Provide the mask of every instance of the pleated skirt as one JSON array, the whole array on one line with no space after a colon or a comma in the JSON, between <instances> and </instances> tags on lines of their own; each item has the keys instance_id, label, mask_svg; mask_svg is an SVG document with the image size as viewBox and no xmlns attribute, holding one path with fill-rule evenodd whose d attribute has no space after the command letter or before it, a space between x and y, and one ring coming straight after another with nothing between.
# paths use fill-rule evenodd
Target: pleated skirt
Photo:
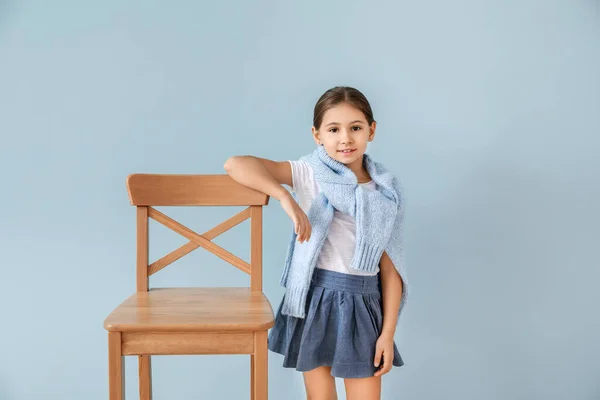
<instances>
[{"instance_id":1,"label":"pleated skirt","mask_svg":"<svg viewBox=\"0 0 600 400\"><path fill-rule=\"evenodd\" d=\"M380 275L366 276L347 274L319 268L315 268L307 297L305 319L281 314L281 310L285 295L278 307L275 319L275 323L268 336L268 349L283 356L283 368L294 368L299 371L308 371L321 366L331 366L331 375L342 378L356 378L372 376L378 368L374 366L376 342L381 332L383 321L381 286ZM394 351L393 366L399 367L404 364L394 341Z\"/></svg>"}]
</instances>

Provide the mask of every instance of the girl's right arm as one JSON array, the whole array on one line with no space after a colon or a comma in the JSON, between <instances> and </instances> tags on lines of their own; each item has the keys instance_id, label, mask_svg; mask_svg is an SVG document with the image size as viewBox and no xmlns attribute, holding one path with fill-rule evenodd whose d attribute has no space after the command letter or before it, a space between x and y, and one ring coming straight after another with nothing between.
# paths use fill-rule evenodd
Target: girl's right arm
<instances>
[{"instance_id":1,"label":"girl's right arm","mask_svg":"<svg viewBox=\"0 0 600 400\"><path fill-rule=\"evenodd\" d=\"M292 220L294 224L294 228L299 242L310 239L311 231L311 227L307 216L289 192L281 185L285 184L292 187L292 174L290 162L284 161L279 162L253 156L245 155L243 156L232 156L224 163L224 168L229 176L236 181L241 184L266 194L279 200L282 207Z\"/></svg>"},{"instance_id":2,"label":"girl's right arm","mask_svg":"<svg viewBox=\"0 0 600 400\"><path fill-rule=\"evenodd\" d=\"M291 194L281 185L285 184L292 187L292 178L291 167L287 161L277 162L253 156L234 156L229 158L224 164L224 168L230 177L243 185L264 193L281 201Z\"/></svg>"}]
</instances>

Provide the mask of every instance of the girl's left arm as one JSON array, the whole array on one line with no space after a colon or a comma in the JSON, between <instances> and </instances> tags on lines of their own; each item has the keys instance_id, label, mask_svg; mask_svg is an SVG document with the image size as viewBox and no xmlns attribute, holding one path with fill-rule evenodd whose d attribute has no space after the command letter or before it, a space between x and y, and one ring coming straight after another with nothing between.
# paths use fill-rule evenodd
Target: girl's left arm
<instances>
[{"instance_id":1,"label":"girl's left arm","mask_svg":"<svg viewBox=\"0 0 600 400\"><path fill-rule=\"evenodd\" d=\"M380 261L380 272L382 288L383 314L384 318L383 323L382 332L393 336L395 332L403 287L401 278L392 261L385 251L384 251Z\"/></svg>"}]
</instances>

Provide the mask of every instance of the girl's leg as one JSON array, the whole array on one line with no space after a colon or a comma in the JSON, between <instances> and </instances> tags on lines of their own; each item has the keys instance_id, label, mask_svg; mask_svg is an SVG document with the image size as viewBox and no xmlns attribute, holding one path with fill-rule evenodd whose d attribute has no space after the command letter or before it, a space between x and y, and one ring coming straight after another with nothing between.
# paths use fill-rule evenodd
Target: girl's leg
<instances>
[{"instance_id":1,"label":"girl's leg","mask_svg":"<svg viewBox=\"0 0 600 400\"><path fill-rule=\"evenodd\" d=\"M348 378L344 379L346 394L346 400L380 400L381 394L381 376L374 377L360 378Z\"/></svg>"},{"instance_id":2,"label":"girl's leg","mask_svg":"<svg viewBox=\"0 0 600 400\"><path fill-rule=\"evenodd\" d=\"M304 372L303 373L307 396L307 400L337 400L337 395L335 383L335 379L331 374L331 367L322 366L312 370Z\"/></svg>"}]
</instances>

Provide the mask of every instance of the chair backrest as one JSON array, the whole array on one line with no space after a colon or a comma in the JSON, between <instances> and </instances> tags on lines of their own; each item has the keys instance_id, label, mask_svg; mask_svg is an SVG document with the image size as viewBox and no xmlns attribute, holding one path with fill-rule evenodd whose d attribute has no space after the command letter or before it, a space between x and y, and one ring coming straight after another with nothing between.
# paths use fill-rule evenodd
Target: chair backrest
<instances>
[{"instance_id":1,"label":"chair backrest","mask_svg":"<svg viewBox=\"0 0 600 400\"><path fill-rule=\"evenodd\" d=\"M132 174L127 177L126 183L131 204L137 207L137 262L136 271L137 292L148 291L149 276L162 269L197 248L202 247L250 275L250 286L252 291L262 291L262 207L268 204L269 196L238 183L226 174L214 175L139 174ZM152 206L248 206L247 208L203 234L197 233L157 210ZM151 218L187 238L189 242L163 257L149 264L149 245L148 218ZM251 219L250 250L250 264L212 242L214 238L249 218Z\"/></svg>"}]
</instances>

